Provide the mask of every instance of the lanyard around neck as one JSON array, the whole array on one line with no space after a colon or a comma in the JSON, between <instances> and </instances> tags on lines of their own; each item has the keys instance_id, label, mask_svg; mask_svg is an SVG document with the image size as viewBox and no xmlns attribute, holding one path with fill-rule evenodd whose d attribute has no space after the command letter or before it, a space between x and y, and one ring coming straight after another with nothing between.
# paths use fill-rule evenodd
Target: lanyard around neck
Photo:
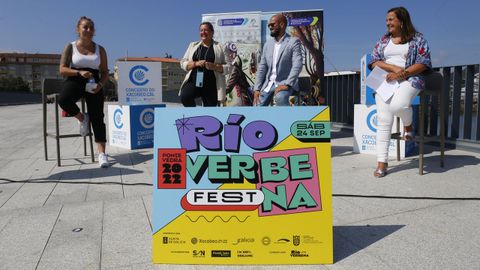
<instances>
[{"instance_id":1,"label":"lanyard around neck","mask_svg":"<svg viewBox=\"0 0 480 270\"><path fill-rule=\"evenodd\" d=\"M200 46L200 50L199 54L200 54L199 60L204 60L206 61L207 56L210 49L213 45L209 45L211 46L207 47L207 49L204 55L204 59L200 59L202 58L201 55L202 48ZM203 45L199 45L201 46L205 47Z\"/></svg>"},{"instance_id":2,"label":"lanyard around neck","mask_svg":"<svg viewBox=\"0 0 480 270\"><path fill-rule=\"evenodd\" d=\"M201 50L202 52L203 43L200 43L199 47L198 48L195 52L194 55L197 55L199 61L200 60L206 60L207 55L210 49L213 45L213 43L209 46L208 46L203 58L205 59L202 59Z\"/></svg>"}]
</instances>

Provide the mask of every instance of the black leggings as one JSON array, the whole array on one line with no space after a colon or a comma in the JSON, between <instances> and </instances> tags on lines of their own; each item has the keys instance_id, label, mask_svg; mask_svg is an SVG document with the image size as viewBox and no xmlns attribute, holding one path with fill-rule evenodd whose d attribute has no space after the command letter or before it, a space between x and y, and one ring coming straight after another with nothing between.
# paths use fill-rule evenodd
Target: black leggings
<instances>
[{"instance_id":1,"label":"black leggings","mask_svg":"<svg viewBox=\"0 0 480 270\"><path fill-rule=\"evenodd\" d=\"M106 143L106 129L104 121L104 99L103 90L95 94L92 94L85 91L85 86L87 81L88 80L82 77L75 76L71 77L68 77L64 82L63 88L59 96L59 106L70 115L74 116L78 114L80 110L76 103L80 98L84 97L87 105L87 109L95 138L95 142L100 143ZM88 71L93 72L96 82L99 82L98 70L94 70L88 69Z\"/></svg>"},{"instance_id":2,"label":"black leggings","mask_svg":"<svg viewBox=\"0 0 480 270\"><path fill-rule=\"evenodd\" d=\"M202 102L204 107L213 107L217 106L217 91L215 87L196 87L194 82L187 81L183 86L181 90L181 100L184 107L196 107L195 98L202 97Z\"/></svg>"}]
</instances>

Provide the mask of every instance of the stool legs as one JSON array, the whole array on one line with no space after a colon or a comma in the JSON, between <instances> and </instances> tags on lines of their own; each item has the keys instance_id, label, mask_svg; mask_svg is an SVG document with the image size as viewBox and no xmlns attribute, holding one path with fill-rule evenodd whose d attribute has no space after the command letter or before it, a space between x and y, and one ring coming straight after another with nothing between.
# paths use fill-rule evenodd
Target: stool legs
<instances>
[{"instance_id":1,"label":"stool legs","mask_svg":"<svg viewBox=\"0 0 480 270\"><path fill-rule=\"evenodd\" d=\"M423 176L424 158L424 144L425 124L425 106L426 108L425 100L425 96L422 94L420 94L419 116L419 120L418 118L419 124L419 137L418 135L419 141L419 174Z\"/></svg>"},{"instance_id":2,"label":"stool legs","mask_svg":"<svg viewBox=\"0 0 480 270\"><path fill-rule=\"evenodd\" d=\"M402 132L401 134L400 127L400 117L396 117L396 133L398 133L399 134L396 140L396 151L397 161L400 161L400 157L401 153L400 148L400 139Z\"/></svg>"},{"instance_id":3,"label":"stool legs","mask_svg":"<svg viewBox=\"0 0 480 270\"><path fill-rule=\"evenodd\" d=\"M61 164L60 151L60 139L65 138L80 137L80 134L70 134L60 135L60 125L59 116L60 118L58 99L58 95L56 95L54 99L55 109L55 135L47 132L47 111L46 101L45 97L42 97L43 101L43 124L44 144L45 160L48 160L47 141L47 136L55 137L57 150L56 157L57 155L57 164L60 168ZM89 139L92 163L96 162L95 161L92 134L91 129L88 135ZM85 137L83 138L84 146L84 155L87 156L87 138ZM82 113L86 112L85 111L85 107L84 100L82 100Z\"/></svg>"},{"instance_id":4,"label":"stool legs","mask_svg":"<svg viewBox=\"0 0 480 270\"><path fill-rule=\"evenodd\" d=\"M87 156L87 144L86 137L83 137L84 147L83 146L84 152L84 156ZM83 115L85 112L85 103L83 99L81 99L81 111Z\"/></svg>"},{"instance_id":5,"label":"stool legs","mask_svg":"<svg viewBox=\"0 0 480 270\"><path fill-rule=\"evenodd\" d=\"M95 162L93 146L92 131L89 124L89 135L88 133L90 147L91 155L91 159L93 164ZM84 156L87 156L87 138L85 137L83 138L84 144ZM83 98L81 101L82 111L82 113L85 113L85 101Z\"/></svg>"},{"instance_id":6,"label":"stool legs","mask_svg":"<svg viewBox=\"0 0 480 270\"><path fill-rule=\"evenodd\" d=\"M418 133L415 141L418 142L419 152L419 174L424 175L424 152L425 150L424 143L433 140L440 143L440 166L444 168L445 148L445 141L446 119L448 112L448 93L444 92L444 89L448 89L450 81L449 78L450 70L448 68L442 72L447 75L448 80L444 80L443 76L438 72L434 72L425 76L426 80L425 89L419 93L420 102L418 110ZM430 131L426 131L426 128L431 124L436 123L436 117L440 116L440 133L437 137L437 131L432 130L438 125L434 125ZM397 161L400 157L399 150L399 135L398 137L399 127L397 122L397 133L392 134L392 138L397 139ZM435 99L429 97L438 97L440 104L438 112L439 114L433 112L433 108L437 106ZM427 108L429 108L432 107L431 113L427 113Z\"/></svg>"},{"instance_id":7,"label":"stool legs","mask_svg":"<svg viewBox=\"0 0 480 270\"><path fill-rule=\"evenodd\" d=\"M92 153L94 153L93 147L92 136L90 133L89 140L90 144L91 158L93 164L95 161L95 157L93 156L96 156ZM86 142L85 145L86 147Z\"/></svg>"},{"instance_id":8,"label":"stool legs","mask_svg":"<svg viewBox=\"0 0 480 270\"><path fill-rule=\"evenodd\" d=\"M443 169L444 165L444 161L445 143L445 120L446 112L443 110L445 101L444 97L441 95L439 96L440 102L440 152L441 150L440 159L440 165Z\"/></svg>"},{"instance_id":9,"label":"stool legs","mask_svg":"<svg viewBox=\"0 0 480 270\"><path fill-rule=\"evenodd\" d=\"M43 90L42 92L42 98L43 116L43 130L44 148L45 160L48 160L47 142L47 138L46 121L47 121L46 119L47 111L46 96Z\"/></svg>"},{"instance_id":10,"label":"stool legs","mask_svg":"<svg viewBox=\"0 0 480 270\"><path fill-rule=\"evenodd\" d=\"M56 137L57 155L57 164L59 168L61 166L60 153L60 141L59 122L59 112L58 107L59 109L58 101L58 97L56 97L55 100L55 113L56 131Z\"/></svg>"}]
</instances>

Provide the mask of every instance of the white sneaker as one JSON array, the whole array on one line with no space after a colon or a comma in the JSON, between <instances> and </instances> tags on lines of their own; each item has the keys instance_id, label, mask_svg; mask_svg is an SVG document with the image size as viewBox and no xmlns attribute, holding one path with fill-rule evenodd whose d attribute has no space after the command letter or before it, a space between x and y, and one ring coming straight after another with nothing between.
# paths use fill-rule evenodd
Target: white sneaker
<instances>
[{"instance_id":1,"label":"white sneaker","mask_svg":"<svg viewBox=\"0 0 480 270\"><path fill-rule=\"evenodd\" d=\"M86 113L84 113L84 118L83 122L80 122L80 135L84 137L88 135L89 133L89 128L90 124L89 119L89 115Z\"/></svg>"},{"instance_id":2,"label":"white sneaker","mask_svg":"<svg viewBox=\"0 0 480 270\"><path fill-rule=\"evenodd\" d=\"M109 165L108 159L108 155L104 153L100 153L98 157L98 162L100 167L103 168L107 168Z\"/></svg>"}]
</instances>

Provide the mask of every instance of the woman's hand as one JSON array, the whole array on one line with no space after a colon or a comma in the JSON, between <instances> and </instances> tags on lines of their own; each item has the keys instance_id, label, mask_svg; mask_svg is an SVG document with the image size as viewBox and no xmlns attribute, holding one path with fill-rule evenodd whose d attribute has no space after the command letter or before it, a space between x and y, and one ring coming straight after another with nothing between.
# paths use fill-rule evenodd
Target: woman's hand
<instances>
[{"instance_id":1,"label":"woman's hand","mask_svg":"<svg viewBox=\"0 0 480 270\"><path fill-rule=\"evenodd\" d=\"M209 62L205 62L205 66L207 70L211 70L216 72L223 73L223 67L222 65Z\"/></svg>"},{"instance_id":2,"label":"woman's hand","mask_svg":"<svg viewBox=\"0 0 480 270\"><path fill-rule=\"evenodd\" d=\"M211 70L215 71L216 67L216 64L209 62L205 62L205 66L207 70Z\"/></svg>"},{"instance_id":3,"label":"woman's hand","mask_svg":"<svg viewBox=\"0 0 480 270\"><path fill-rule=\"evenodd\" d=\"M195 67L199 67L204 68L206 63L206 61L204 60L200 60L195 62Z\"/></svg>"},{"instance_id":4,"label":"woman's hand","mask_svg":"<svg viewBox=\"0 0 480 270\"><path fill-rule=\"evenodd\" d=\"M92 72L81 70L83 71L79 71L80 76L88 79L93 77L93 73L90 73Z\"/></svg>"},{"instance_id":5,"label":"woman's hand","mask_svg":"<svg viewBox=\"0 0 480 270\"><path fill-rule=\"evenodd\" d=\"M393 65L391 65L391 69L393 70L390 70L394 73L400 73L404 71L404 69L400 67Z\"/></svg>"},{"instance_id":6,"label":"woman's hand","mask_svg":"<svg viewBox=\"0 0 480 270\"><path fill-rule=\"evenodd\" d=\"M377 61L372 64L372 69L377 66L382 69L388 72L397 73L401 72L405 69L391 64L389 64L383 61Z\"/></svg>"},{"instance_id":7,"label":"woman's hand","mask_svg":"<svg viewBox=\"0 0 480 270\"><path fill-rule=\"evenodd\" d=\"M399 71L401 72L392 72L387 74L386 79L388 82L395 81L399 81L403 80L403 70Z\"/></svg>"},{"instance_id":8,"label":"woman's hand","mask_svg":"<svg viewBox=\"0 0 480 270\"><path fill-rule=\"evenodd\" d=\"M96 94L102 90L103 86L104 85L100 82L98 82L96 87L93 91L94 94Z\"/></svg>"}]
</instances>

